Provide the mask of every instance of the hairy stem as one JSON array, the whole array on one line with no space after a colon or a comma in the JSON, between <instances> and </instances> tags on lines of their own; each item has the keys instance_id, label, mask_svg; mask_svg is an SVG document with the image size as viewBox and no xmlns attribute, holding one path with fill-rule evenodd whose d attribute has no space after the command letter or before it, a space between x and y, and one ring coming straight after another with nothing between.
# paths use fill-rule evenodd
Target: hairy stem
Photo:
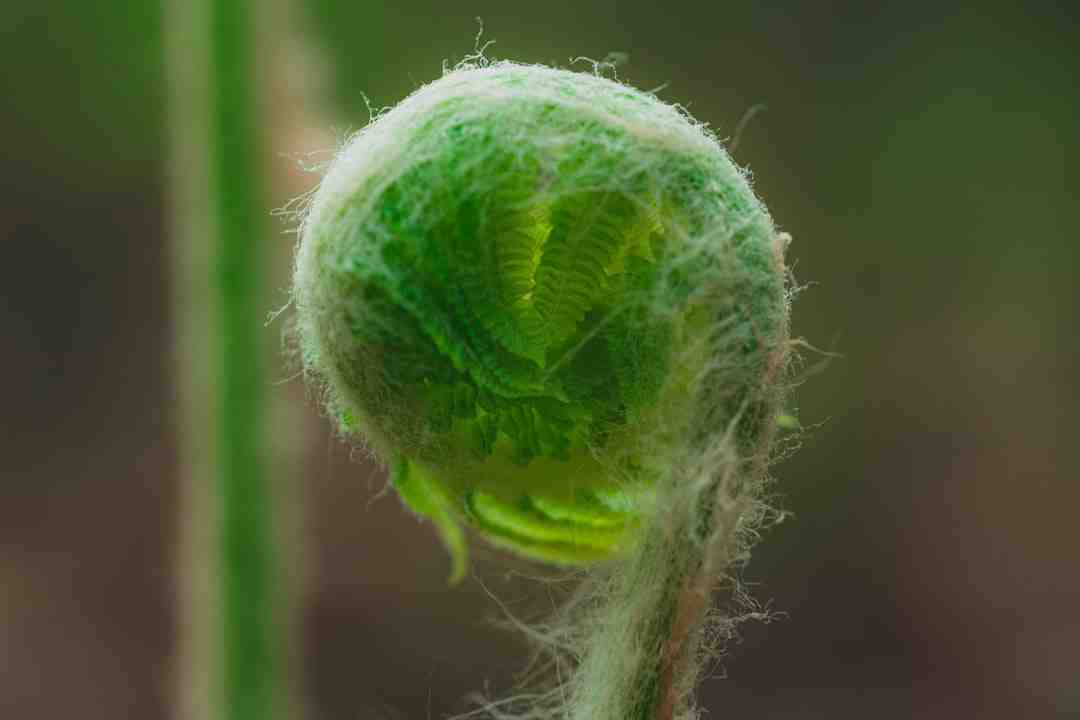
<instances>
[{"instance_id":1,"label":"hairy stem","mask_svg":"<svg viewBox=\"0 0 1080 720\"><path fill-rule=\"evenodd\" d=\"M575 720L670 720L681 716L697 673L696 655L713 588L731 566L739 551L738 524L753 498L738 495L735 464L729 462L715 469L719 476L695 493L680 492L666 512L651 523L640 545L593 619L595 630L585 644L586 651L575 682L576 694L570 715ZM671 478L673 487L680 482L701 482L696 470L682 469Z\"/></svg>"},{"instance_id":2,"label":"hairy stem","mask_svg":"<svg viewBox=\"0 0 1080 720\"><path fill-rule=\"evenodd\" d=\"M785 322L773 351L767 357L759 392L767 416L752 447L740 449L730 432L671 472L659 491L661 510L650 519L641 543L604 594L599 608L584 619L592 629L586 637L581 665L570 683L574 693L569 715L572 720L672 720L698 717L691 700L702 662L710 656L701 647L714 590L726 583L733 590L732 568L743 559L750 543L747 535L760 523L761 499L782 391L779 384L788 360L787 326ZM787 236L777 236L772 246L778 274L784 275L783 248ZM735 430L739 418L731 419L731 429Z\"/></svg>"}]
</instances>

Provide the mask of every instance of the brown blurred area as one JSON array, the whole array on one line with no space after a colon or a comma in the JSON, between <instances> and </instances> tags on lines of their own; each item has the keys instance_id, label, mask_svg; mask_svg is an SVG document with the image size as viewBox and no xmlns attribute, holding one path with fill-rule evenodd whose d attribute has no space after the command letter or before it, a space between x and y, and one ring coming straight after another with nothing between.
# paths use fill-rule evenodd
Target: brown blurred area
<instances>
[{"instance_id":1,"label":"brown blurred area","mask_svg":"<svg viewBox=\"0 0 1080 720\"><path fill-rule=\"evenodd\" d=\"M391 4L296 0L290 25L312 62L284 64L305 92L277 95L267 110L267 168L277 168L266 216L316 181L292 160L367 122L366 96L376 108L389 105L472 50L478 14L495 57L567 65L572 57L628 53L619 77L682 104L729 139L750 107L767 105L745 125L735 152L783 229L795 236L790 255L797 279L810 284L795 301L795 333L841 354L799 388L794 405L808 430L801 449L775 468L780 503L794 515L766 536L745 574L755 596L779 616L773 623L748 625L700 696L712 716L787 718L1080 718L1080 488L1072 419L1078 367L1076 214L1080 160L1080 23L1067 4L984 3L977 9L922 1L884 8L857 2L656 6L645 3ZM17 3L0 11L0 229L4 250L0 266L0 398L0 718L168 718L174 705L178 623L175 563L180 492L172 409L170 278L166 232L163 25L155 2ZM513 572L522 567L481 548L474 578L457 588L446 587L447 562L431 531L406 514L373 465L332 436L313 399L295 381L267 388L291 400L272 450L303 447L302 472L285 480L299 525L285 573L299 589L299 633L292 661L304 716L313 720L441 717L460 709L471 690L507 688L526 657L520 637L492 627L502 603L527 615L551 602L544 589ZM288 225L269 219L263 241L287 256ZM271 381L289 378L291 363L281 357Z\"/></svg>"}]
</instances>

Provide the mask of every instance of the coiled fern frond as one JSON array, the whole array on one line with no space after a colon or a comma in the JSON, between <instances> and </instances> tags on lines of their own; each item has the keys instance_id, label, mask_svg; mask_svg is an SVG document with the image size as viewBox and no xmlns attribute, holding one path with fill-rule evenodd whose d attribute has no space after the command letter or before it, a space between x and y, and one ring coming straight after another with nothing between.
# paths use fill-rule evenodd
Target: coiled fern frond
<instances>
[{"instance_id":1,"label":"coiled fern frond","mask_svg":"<svg viewBox=\"0 0 1080 720\"><path fill-rule=\"evenodd\" d=\"M465 572L464 526L490 542L534 559L576 566L616 557L645 568L669 594L637 593L667 614L651 624L671 629L679 616L679 587L706 572L717 578L710 549L727 533L726 551L735 547L759 514L758 496L780 400L786 356L788 302L780 236L744 177L709 133L678 110L642 93L601 77L509 63L463 67L422 89L353 137L332 165L305 218L297 259L294 294L306 367L326 385L329 410L347 434L360 434L393 470L392 482L410 508L434 521L454 559L454 578ZM627 706L660 708L666 701L661 647L634 650L653 654L652 685L622 691L648 696ZM608 703L602 713L580 717L627 717Z\"/></svg>"}]
</instances>

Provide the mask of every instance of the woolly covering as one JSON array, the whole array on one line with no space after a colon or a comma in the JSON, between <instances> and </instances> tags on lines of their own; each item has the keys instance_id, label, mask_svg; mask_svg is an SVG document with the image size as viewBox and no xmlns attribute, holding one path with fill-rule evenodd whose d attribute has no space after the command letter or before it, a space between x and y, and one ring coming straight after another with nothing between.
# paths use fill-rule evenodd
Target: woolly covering
<instances>
[{"instance_id":1,"label":"woolly covering","mask_svg":"<svg viewBox=\"0 0 1080 720\"><path fill-rule=\"evenodd\" d=\"M531 557L566 564L588 563L632 545L643 516L654 511L658 479L686 452L700 454L719 436L733 430L739 448L753 454L776 413L775 392L762 384L787 333L787 300L778 234L744 177L706 128L653 96L599 76L504 62L461 68L424 87L355 135L333 161L309 208L297 256L294 295L305 367L325 385L328 408L346 434L362 434L378 457L394 465L393 484L412 509L433 519L454 556L456 578L464 570L463 522L490 541Z\"/></svg>"},{"instance_id":2,"label":"woolly covering","mask_svg":"<svg viewBox=\"0 0 1080 720\"><path fill-rule=\"evenodd\" d=\"M434 521L453 557L455 579L465 572L464 525L487 540L525 556L565 565L597 564L553 621L529 631L552 661L552 684L481 708L495 717L613 720L696 717L690 695L703 660L730 628L730 620L707 622L710 594L744 558L768 510L761 499L788 363L788 290L782 256L785 242L742 174L706 128L653 96L599 76L479 59L422 88L354 136L333 161L305 216L296 262L294 300L305 367L324 388L329 412L347 435L360 435L393 470L393 484L410 508Z\"/></svg>"}]
</instances>

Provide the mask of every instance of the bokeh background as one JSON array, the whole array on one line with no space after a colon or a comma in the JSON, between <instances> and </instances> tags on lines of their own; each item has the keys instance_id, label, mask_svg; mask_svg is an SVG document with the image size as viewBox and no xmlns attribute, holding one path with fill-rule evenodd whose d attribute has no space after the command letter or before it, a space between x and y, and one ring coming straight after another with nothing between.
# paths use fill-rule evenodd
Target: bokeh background
<instances>
[{"instance_id":1,"label":"bokeh background","mask_svg":"<svg viewBox=\"0 0 1080 720\"><path fill-rule=\"evenodd\" d=\"M780 718L1080 718L1080 476L1074 433L1078 373L1077 201L1080 196L1080 13L1068 3L885 3L403 2L293 0L276 22L280 41L263 46L268 226L252 238L286 261L294 238L272 211L317 182L302 166L368 120L368 108L390 105L473 50L479 15L491 56L567 66L573 57L626 53L618 76L678 103L729 139L752 107L767 106L744 124L734 154L793 241L790 258L804 288L795 307L795 334L842 355L821 368L811 352L795 404L808 431L801 450L775 469L783 506L794 514L765 538L746 574L756 597L781 616L773 624L748 626L700 697L713 716ZM157 3L140 0L13 0L0 9L0 408L0 718L170 718L177 694L179 489L168 240L165 15ZM270 449L302 453L286 481L294 527L285 575L297 592L291 647L298 716L315 720L435 718L460 709L468 691L510 683L524 651L516 635L490 627L500 610L488 591L517 608L545 591L506 572L506 562L482 551L475 578L455 590L445 586L446 561L430 530L404 514L377 469L334 438L279 353L267 393L288 399ZM285 282L277 275L266 313L285 298ZM276 344L281 323L266 328Z\"/></svg>"}]
</instances>

